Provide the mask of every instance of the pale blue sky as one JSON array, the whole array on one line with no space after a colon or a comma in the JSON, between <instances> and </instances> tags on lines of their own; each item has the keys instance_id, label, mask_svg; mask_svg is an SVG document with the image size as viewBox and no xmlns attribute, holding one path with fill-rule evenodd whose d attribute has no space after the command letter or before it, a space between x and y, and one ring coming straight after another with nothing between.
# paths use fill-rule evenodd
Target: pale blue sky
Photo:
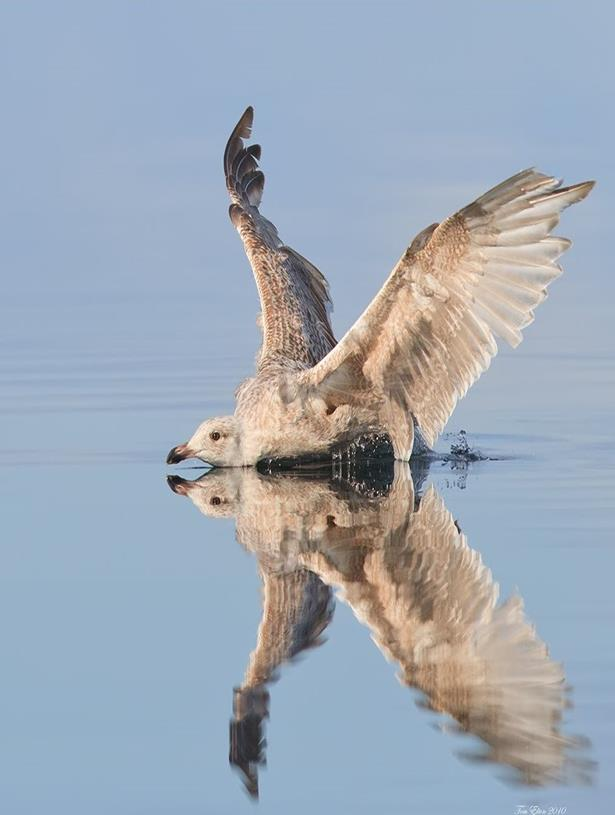
<instances>
[{"instance_id":1,"label":"pale blue sky","mask_svg":"<svg viewBox=\"0 0 615 815\"><path fill-rule=\"evenodd\" d=\"M585 261L596 259L597 243L605 239L612 202L614 119L612 92L615 69L611 37L615 15L606 3L514 2L385 3L30 2L4 3L0 12L0 91L3 98L0 215L4 228L0 259L11 292L160 291L208 296L216 276L243 293L248 285L241 248L228 222L220 155L230 130L247 103L256 106L255 137L262 142L267 185L263 209L277 223L285 240L313 259L331 279L340 320L345 323L357 310L341 301L350 289L365 298L373 292L411 236L506 176L532 163L574 181L593 176L601 182L593 198L565 222ZM612 274L596 264L590 272L612 291ZM239 303L254 311L253 291Z\"/></svg>"}]
</instances>

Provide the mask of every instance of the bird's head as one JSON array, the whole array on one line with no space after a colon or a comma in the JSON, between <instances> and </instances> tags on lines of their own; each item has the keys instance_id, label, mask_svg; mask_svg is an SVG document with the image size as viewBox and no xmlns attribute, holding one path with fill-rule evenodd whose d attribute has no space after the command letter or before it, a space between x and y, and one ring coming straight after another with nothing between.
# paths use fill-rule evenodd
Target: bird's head
<instances>
[{"instance_id":1,"label":"bird's head","mask_svg":"<svg viewBox=\"0 0 615 815\"><path fill-rule=\"evenodd\" d=\"M234 416L207 419L199 426L189 441L172 448L167 457L167 464L174 464L189 458L198 458L207 463L219 467L241 466L243 463L241 455L240 432L237 420Z\"/></svg>"},{"instance_id":2,"label":"bird's head","mask_svg":"<svg viewBox=\"0 0 615 815\"><path fill-rule=\"evenodd\" d=\"M206 516L217 518L228 518L236 515L240 505L240 497L241 475L246 470L218 470L214 469L194 481L188 480L176 475L167 476L167 484L173 492L179 495L189 497L194 505Z\"/></svg>"}]
</instances>

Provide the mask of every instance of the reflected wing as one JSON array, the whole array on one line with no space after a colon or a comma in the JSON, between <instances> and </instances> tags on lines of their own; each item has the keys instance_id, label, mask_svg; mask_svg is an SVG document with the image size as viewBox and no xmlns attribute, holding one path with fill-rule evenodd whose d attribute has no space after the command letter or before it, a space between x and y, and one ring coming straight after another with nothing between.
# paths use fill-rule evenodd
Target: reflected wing
<instances>
[{"instance_id":1,"label":"reflected wing","mask_svg":"<svg viewBox=\"0 0 615 815\"><path fill-rule=\"evenodd\" d=\"M397 654L404 681L421 689L426 694L428 707L451 714L464 730L479 736L487 746L486 750L469 752L468 756L485 758L515 768L527 784L553 783L569 775L583 774L583 760L575 752L578 742L560 731L562 715L568 703L562 666L550 658L547 648L525 616L522 598L514 596L502 604L497 603L499 591L490 571L482 564L479 553L471 549L435 489L431 486L423 498L404 541L399 541L412 564L404 582L396 564L405 559L401 551L395 562L389 557L386 569L405 590L401 591L396 603L407 609L416 621L411 639L403 642L403 628L397 641L401 648Z\"/></svg>"},{"instance_id":2,"label":"reflected wing","mask_svg":"<svg viewBox=\"0 0 615 815\"><path fill-rule=\"evenodd\" d=\"M259 369L273 361L296 361L312 366L333 348L335 341L329 319L331 304L326 280L316 267L280 240L276 227L259 213L264 183L264 175L258 167L261 151L260 145L244 146L244 140L250 137L254 110L249 106L232 132L225 151L224 164L227 187L232 201L229 214L241 237L254 273L262 308L263 345L258 364Z\"/></svg>"},{"instance_id":3,"label":"reflected wing","mask_svg":"<svg viewBox=\"0 0 615 815\"><path fill-rule=\"evenodd\" d=\"M524 616L522 599L516 596L498 605L498 587L477 551L472 550L435 489L431 485L415 511L400 522L364 557L360 574L351 579L333 567L335 561L328 559L329 573L322 577L336 583L359 619L370 628L373 640L386 656L399 664L403 683L423 691L425 707L452 715L461 729L480 737L484 747L468 755L494 761L517 770L521 779L530 784L554 783L568 776L583 777L585 770L584 756L575 754L579 742L561 732L561 717L568 703L562 666L551 659L544 643ZM398 513L390 514L397 524Z\"/></svg>"},{"instance_id":4,"label":"reflected wing","mask_svg":"<svg viewBox=\"0 0 615 815\"><path fill-rule=\"evenodd\" d=\"M525 170L496 187L448 219L423 231L405 252L376 298L334 349L313 369L300 375L302 382L328 401L359 400L372 393L398 408L391 416L414 415L427 442L432 446L458 401L489 364L497 350L495 335L515 346L522 340L521 330L533 320L533 309L545 298L547 285L562 272L556 260L571 245L567 239L549 236L565 207L583 199L593 187L592 181L561 189L559 181L532 170ZM393 436L396 427L386 427Z\"/></svg>"},{"instance_id":5,"label":"reflected wing","mask_svg":"<svg viewBox=\"0 0 615 815\"><path fill-rule=\"evenodd\" d=\"M306 650L322 644L322 634L331 621L333 612L332 590L322 582L318 576L304 568L288 573L275 573L267 572L263 574L264 591L263 614L259 629L257 646L252 653L244 681L244 687L261 685L274 679L279 666Z\"/></svg>"},{"instance_id":6,"label":"reflected wing","mask_svg":"<svg viewBox=\"0 0 615 815\"><path fill-rule=\"evenodd\" d=\"M281 573L263 572L264 598L262 621L259 628L257 646L251 655L242 686L234 690L233 718L230 724L230 742L229 761L240 770L247 791L253 797L258 798L258 767L265 763L263 721L269 714L267 684L275 680L282 664L294 658L303 651L319 646L323 641L322 634L331 621L333 610L332 591L316 575L307 570L300 569L293 572Z\"/></svg>"}]
</instances>

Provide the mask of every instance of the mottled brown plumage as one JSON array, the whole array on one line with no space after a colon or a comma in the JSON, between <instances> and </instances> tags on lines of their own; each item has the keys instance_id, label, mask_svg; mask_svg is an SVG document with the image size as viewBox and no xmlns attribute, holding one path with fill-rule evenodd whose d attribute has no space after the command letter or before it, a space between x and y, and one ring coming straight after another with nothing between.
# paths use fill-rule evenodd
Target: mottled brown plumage
<instances>
[{"instance_id":1,"label":"mottled brown plumage","mask_svg":"<svg viewBox=\"0 0 615 815\"><path fill-rule=\"evenodd\" d=\"M227 187L232 201L229 214L242 239L254 273L262 307L263 345L258 363L258 371L262 370L272 362L297 362L312 366L331 350L335 342L329 319L331 304L327 282L316 267L280 240L276 227L261 215L258 208L261 201L265 178L263 173L257 169L261 151L259 144L245 147L243 140L250 137L254 111L249 107L243 115L231 135L225 151L224 164Z\"/></svg>"},{"instance_id":2,"label":"mottled brown plumage","mask_svg":"<svg viewBox=\"0 0 615 815\"><path fill-rule=\"evenodd\" d=\"M259 167L260 147L243 143L251 134L253 110L248 108L231 134L224 156L225 179L231 199L230 216L242 239L254 273L262 309L263 342L255 376L238 387L235 415L203 421L188 443L171 450L169 464L193 456L220 466L254 465L263 458L325 456L365 435L387 435L397 459L408 460L413 450L417 426L423 440L432 446L459 400L490 363L497 351L496 336L515 347L522 339L521 330L532 321L534 309L546 297L546 288L562 271L556 261L571 242L551 235L564 208L587 197L593 181L562 189L560 181L531 169L511 177L450 217L423 230L409 246L375 299L336 346L329 318L330 302L326 280L311 263L281 241L275 226L259 213L265 178Z\"/></svg>"}]
</instances>

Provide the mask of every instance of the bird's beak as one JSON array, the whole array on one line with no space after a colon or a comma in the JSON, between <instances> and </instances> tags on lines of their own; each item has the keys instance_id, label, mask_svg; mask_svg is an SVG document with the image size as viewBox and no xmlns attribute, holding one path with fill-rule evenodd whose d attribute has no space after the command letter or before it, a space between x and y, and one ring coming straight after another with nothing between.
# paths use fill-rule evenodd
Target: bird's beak
<instances>
[{"instance_id":1,"label":"bird's beak","mask_svg":"<svg viewBox=\"0 0 615 815\"><path fill-rule=\"evenodd\" d=\"M185 496L189 493L190 489L191 482L184 479L175 475L167 476L167 483L169 487L174 493Z\"/></svg>"},{"instance_id":2,"label":"bird's beak","mask_svg":"<svg viewBox=\"0 0 615 815\"><path fill-rule=\"evenodd\" d=\"M175 464L193 456L192 451L188 448L187 444L180 444L170 450L166 460L166 464Z\"/></svg>"}]
</instances>

